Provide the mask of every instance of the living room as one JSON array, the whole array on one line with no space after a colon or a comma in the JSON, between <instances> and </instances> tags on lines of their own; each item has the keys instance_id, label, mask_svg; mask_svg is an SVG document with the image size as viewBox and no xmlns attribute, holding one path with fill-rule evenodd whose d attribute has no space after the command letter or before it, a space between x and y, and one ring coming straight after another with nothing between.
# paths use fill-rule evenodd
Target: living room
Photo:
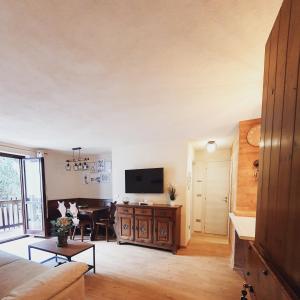
<instances>
[{"instance_id":1,"label":"living room","mask_svg":"<svg viewBox=\"0 0 300 300\"><path fill-rule=\"evenodd\" d=\"M298 0L234 1L91 1L12 1L0 2L1 61L0 66L0 299L251 299L300 299L298 243L299 191L299 108L300 6Z\"/></svg>"}]
</instances>

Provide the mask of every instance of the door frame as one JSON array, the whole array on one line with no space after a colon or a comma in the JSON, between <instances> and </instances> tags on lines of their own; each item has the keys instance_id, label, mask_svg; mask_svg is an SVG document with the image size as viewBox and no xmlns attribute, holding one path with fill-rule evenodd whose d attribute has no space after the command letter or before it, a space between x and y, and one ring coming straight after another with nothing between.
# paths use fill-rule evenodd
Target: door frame
<instances>
[{"instance_id":1,"label":"door frame","mask_svg":"<svg viewBox=\"0 0 300 300\"><path fill-rule=\"evenodd\" d=\"M21 160L22 166L22 172L23 180L22 184L23 192L23 199L22 203L24 220L23 224L24 228L24 233L27 234L36 236L41 237L45 237L49 235L49 234L47 226L47 201L46 197L45 168L45 164L44 159L43 157L37 158L39 157L25 157ZM42 233L44 234L39 234L41 231L33 230L28 230L26 206L25 201L26 203L26 183L25 160L29 160L32 159L40 160L40 169L42 196L42 212L43 216L42 221Z\"/></svg>"}]
</instances>

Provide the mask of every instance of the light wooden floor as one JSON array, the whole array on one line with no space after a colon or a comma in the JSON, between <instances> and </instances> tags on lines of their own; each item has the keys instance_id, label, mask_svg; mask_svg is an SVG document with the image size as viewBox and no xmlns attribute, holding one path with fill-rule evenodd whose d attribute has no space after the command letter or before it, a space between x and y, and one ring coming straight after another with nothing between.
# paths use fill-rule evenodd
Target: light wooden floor
<instances>
[{"instance_id":1,"label":"light wooden floor","mask_svg":"<svg viewBox=\"0 0 300 300\"><path fill-rule=\"evenodd\" d=\"M87 292L89 299L100 299L161 300L165 299L192 300L210 300L225 299L232 300L240 298L240 292L242 284L242 278L230 268L229 263L230 248L226 239L207 236L194 235L188 248L180 250L178 255L173 255L167 252L125 245L111 247L109 251L102 258L98 257L98 274L95 276L87 276L86 281Z\"/></svg>"},{"instance_id":2,"label":"light wooden floor","mask_svg":"<svg viewBox=\"0 0 300 300\"><path fill-rule=\"evenodd\" d=\"M229 262L230 248L225 239L209 236L202 236L196 233L186 249L179 250L178 255L174 255L169 252L128 245L118 245L114 242L96 241L96 261L97 275L91 274L86 275L86 289L87 299L136 300L164 300L168 299L179 300L230 300L239 299L242 282L241 277L231 269ZM0 245L1 250L7 251L27 258L27 245L37 239L31 238L27 238L17 241ZM73 259L90 263L91 255L88 251L80 254ZM38 251L33 253L33 260L40 261L47 258L47 254Z\"/></svg>"}]
</instances>

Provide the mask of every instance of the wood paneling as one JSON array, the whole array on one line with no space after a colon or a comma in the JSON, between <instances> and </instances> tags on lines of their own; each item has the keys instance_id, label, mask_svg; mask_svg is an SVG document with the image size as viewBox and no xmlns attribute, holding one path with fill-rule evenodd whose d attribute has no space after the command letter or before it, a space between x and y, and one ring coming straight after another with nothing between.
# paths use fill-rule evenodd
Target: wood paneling
<instances>
[{"instance_id":1,"label":"wood paneling","mask_svg":"<svg viewBox=\"0 0 300 300\"><path fill-rule=\"evenodd\" d=\"M255 216L257 197L257 180L254 176L254 171L253 162L259 158L259 147L251 146L247 141L247 135L250 129L255 126L260 124L261 120L259 119L252 119L254 120L241 121L239 124L239 149L238 160L237 183L237 191L235 208L234 212L238 215L249 216Z\"/></svg>"},{"instance_id":2,"label":"wood paneling","mask_svg":"<svg viewBox=\"0 0 300 300\"><path fill-rule=\"evenodd\" d=\"M300 50L300 0L285 0L274 25L266 46L262 116L262 145L260 155L261 175L259 179L257 215L255 246L259 249L259 253L281 284L289 293L293 299L299 299L300 291L300 228L299 224L300 216L300 114L300 78L299 62ZM258 295L264 295L257 298L262 300L275 299L259 290ZM262 285L259 289L263 289L266 285Z\"/></svg>"}]
</instances>

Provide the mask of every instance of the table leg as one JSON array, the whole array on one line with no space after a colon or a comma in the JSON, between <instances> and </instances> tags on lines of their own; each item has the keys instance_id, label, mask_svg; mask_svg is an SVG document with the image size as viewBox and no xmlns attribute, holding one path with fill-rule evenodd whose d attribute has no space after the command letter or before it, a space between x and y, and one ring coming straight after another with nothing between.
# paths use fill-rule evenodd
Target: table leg
<instances>
[{"instance_id":1,"label":"table leg","mask_svg":"<svg viewBox=\"0 0 300 300\"><path fill-rule=\"evenodd\" d=\"M55 258L56 264L58 261L58 257L56 253Z\"/></svg>"},{"instance_id":2,"label":"table leg","mask_svg":"<svg viewBox=\"0 0 300 300\"><path fill-rule=\"evenodd\" d=\"M96 272L95 258L95 245L93 245L93 263L94 269L93 270L95 274Z\"/></svg>"},{"instance_id":3,"label":"table leg","mask_svg":"<svg viewBox=\"0 0 300 300\"><path fill-rule=\"evenodd\" d=\"M28 246L28 257L30 261L31 259L31 248L32 247Z\"/></svg>"},{"instance_id":4,"label":"table leg","mask_svg":"<svg viewBox=\"0 0 300 300\"><path fill-rule=\"evenodd\" d=\"M95 218L92 214L91 226L91 230L90 239L91 241L95 241L95 225L96 227L95 222Z\"/></svg>"}]
</instances>

